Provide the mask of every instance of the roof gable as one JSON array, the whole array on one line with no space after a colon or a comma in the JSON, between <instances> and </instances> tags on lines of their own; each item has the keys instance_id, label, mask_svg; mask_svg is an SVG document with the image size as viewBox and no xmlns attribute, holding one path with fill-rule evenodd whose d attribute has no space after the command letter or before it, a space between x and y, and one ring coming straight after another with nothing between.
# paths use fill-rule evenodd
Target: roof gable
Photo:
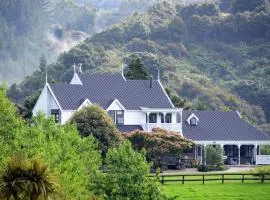
<instances>
[{"instance_id":1,"label":"roof gable","mask_svg":"<svg viewBox=\"0 0 270 200\"><path fill-rule=\"evenodd\" d=\"M126 110L124 106L122 105L118 99L114 99L113 101L106 110L108 111L109 110Z\"/></svg>"},{"instance_id":2,"label":"roof gable","mask_svg":"<svg viewBox=\"0 0 270 200\"><path fill-rule=\"evenodd\" d=\"M157 108L173 108L172 104L166 93L159 82L155 80L152 81L152 89L150 86L150 80L125 80L121 74L112 74L106 73L104 74L92 74L94 75L79 74L78 76L82 84L66 84L62 83L54 84L51 86L59 102L64 110L76 110L81 104L81 100L88 98L91 103L95 103L101 105L105 110L112 104L112 100L117 99L126 110L140 110L140 107Z\"/></svg>"},{"instance_id":3,"label":"roof gable","mask_svg":"<svg viewBox=\"0 0 270 200\"><path fill-rule=\"evenodd\" d=\"M215 111L183 111L183 122L182 127L184 136L189 139L196 141L249 141L254 140L258 141L263 140L270 140L266 136L246 121L244 119L240 118L237 112L229 111L231 112ZM194 113L199 119L200 121L197 126L190 126L186 120Z\"/></svg>"},{"instance_id":4,"label":"roof gable","mask_svg":"<svg viewBox=\"0 0 270 200\"><path fill-rule=\"evenodd\" d=\"M88 98L86 98L79 107L78 110L82 109L82 108L92 104Z\"/></svg>"}]
</instances>

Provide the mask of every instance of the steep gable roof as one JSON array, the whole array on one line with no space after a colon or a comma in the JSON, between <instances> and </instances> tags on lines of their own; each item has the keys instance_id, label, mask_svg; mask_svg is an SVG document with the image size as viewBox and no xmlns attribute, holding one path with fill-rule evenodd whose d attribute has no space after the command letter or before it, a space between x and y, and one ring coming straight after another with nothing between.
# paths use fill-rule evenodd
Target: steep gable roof
<instances>
[{"instance_id":1,"label":"steep gable roof","mask_svg":"<svg viewBox=\"0 0 270 200\"><path fill-rule=\"evenodd\" d=\"M254 127L250 125L247 121L241 118L237 112L207 111L183 111L183 123L182 127L184 136L189 139L196 141L239 141L246 141L255 140L259 141L264 140L270 140L267 137ZM190 126L186 120L194 113L200 121L196 126Z\"/></svg>"},{"instance_id":2,"label":"steep gable roof","mask_svg":"<svg viewBox=\"0 0 270 200\"><path fill-rule=\"evenodd\" d=\"M52 84L51 87L57 99L61 106L65 110L75 110L79 107L82 102L81 101L87 98L92 102L90 103L96 103L100 105L105 109L112 103L114 99L118 99L124 107L128 110L140 110L140 107L157 108L174 108L170 100L167 96L159 81L155 80L152 81L152 88L150 88L150 80L125 80L121 74L116 74L106 73L104 74L98 74L88 75L82 74L78 75L83 85L73 85L64 83Z\"/></svg>"}]
</instances>

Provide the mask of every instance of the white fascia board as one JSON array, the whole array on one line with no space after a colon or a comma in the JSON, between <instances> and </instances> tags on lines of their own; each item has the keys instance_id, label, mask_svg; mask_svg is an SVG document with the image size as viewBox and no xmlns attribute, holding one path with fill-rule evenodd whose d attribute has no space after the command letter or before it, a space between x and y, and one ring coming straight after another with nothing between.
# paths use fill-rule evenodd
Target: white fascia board
<instances>
[{"instance_id":1,"label":"white fascia board","mask_svg":"<svg viewBox=\"0 0 270 200\"><path fill-rule=\"evenodd\" d=\"M183 110L183 108L149 108L141 107L141 111L146 112L182 112Z\"/></svg>"},{"instance_id":2,"label":"white fascia board","mask_svg":"<svg viewBox=\"0 0 270 200\"><path fill-rule=\"evenodd\" d=\"M57 104L61 111L63 110L61 106L53 92L49 84L47 82L46 84L49 90Z\"/></svg>"},{"instance_id":3,"label":"white fascia board","mask_svg":"<svg viewBox=\"0 0 270 200\"><path fill-rule=\"evenodd\" d=\"M159 79L158 82L160 85L162 89L169 101L173 108L175 108L175 107L168 95L160 81Z\"/></svg>"},{"instance_id":4,"label":"white fascia board","mask_svg":"<svg viewBox=\"0 0 270 200\"><path fill-rule=\"evenodd\" d=\"M246 140L240 141L242 140L238 141L233 140L231 141L216 140L214 141L198 141L194 140L193 142L198 145L215 145L213 144L222 145L238 145L236 146L241 145L268 145L270 144L270 140L261 140L245 141Z\"/></svg>"},{"instance_id":5,"label":"white fascia board","mask_svg":"<svg viewBox=\"0 0 270 200\"><path fill-rule=\"evenodd\" d=\"M87 98L86 98L82 104L81 104L77 110L80 110L83 106L84 108L85 104L87 105L91 105L92 104L90 100Z\"/></svg>"},{"instance_id":6,"label":"white fascia board","mask_svg":"<svg viewBox=\"0 0 270 200\"><path fill-rule=\"evenodd\" d=\"M108 111L111 109L109 108L113 106L112 105L116 103L116 105L117 103L119 107L120 107L125 111L126 111L125 107L122 105L118 99L114 99L114 101L109 105L111 106L107 106L109 107L105 110Z\"/></svg>"}]
</instances>

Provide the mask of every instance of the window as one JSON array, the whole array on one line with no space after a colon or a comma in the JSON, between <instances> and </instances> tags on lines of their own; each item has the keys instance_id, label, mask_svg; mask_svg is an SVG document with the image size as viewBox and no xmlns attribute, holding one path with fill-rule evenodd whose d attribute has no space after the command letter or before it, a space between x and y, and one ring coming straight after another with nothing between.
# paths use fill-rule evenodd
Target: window
<instances>
[{"instance_id":1,"label":"window","mask_svg":"<svg viewBox=\"0 0 270 200\"><path fill-rule=\"evenodd\" d=\"M173 114L170 113L166 114L166 115L165 119L166 123L172 123L172 115Z\"/></svg>"},{"instance_id":2,"label":"window","mask_svg":"<svg viewBox=\"0 0 270 200\"><path fill-rule=\"evenodd\" d=\"M157 114L155 113L151 113L149 116L149 123L157 123Z\"/></svg>"},{"instance_id":3,"label":"window","mask_svg":"<svg viewBox=\"0 0 270 200\"><path fill-rule=\"evenodd\" d=\"M124 111L122 110L109 110L108 113L109 115L112 119L115 124L122 125L124 124Z\"/></svg>"},{"instance_id":4,"label":"window","mask_svg":"<svg viewBox=\"0 0 270 200\"><path fill-rule=\"evenodd\" d=\"M52 109L51 111L51 115L54 117L55 123L59 123L60 121L60 110L58 109Z\"/></svg>"},{"instance_id":5,"label":"window","mask_svg":"<svg viewBox=\"0 0 270 200\"><path fill-rule=\"evenodd\" d=\"M197 125L197 119L195 118L191 118L190 121L190 125L195 126Z\"/></svg>"},{"instance_id":6,"label":"window","mask_svg":"<svg viewBox=\"0 0 270 200\"><path fill-rule=\"evenodd\" d=\"M120 111L116 111L116 124L124 124L124 111L122 110Z\"/></svg>"}]
</instances>

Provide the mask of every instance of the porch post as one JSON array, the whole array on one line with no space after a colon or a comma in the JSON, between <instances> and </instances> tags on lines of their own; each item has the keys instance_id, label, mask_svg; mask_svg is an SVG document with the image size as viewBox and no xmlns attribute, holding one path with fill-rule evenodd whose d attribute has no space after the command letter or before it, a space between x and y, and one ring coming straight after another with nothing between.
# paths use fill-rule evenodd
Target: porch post
<instances>
[{"instance_id":1,"label":"porch post","mask_svg":"<svg viewBox=\"0 0 270 200\"><path fill-rule=\"evenodd\" d=\"M146 115L146 120L147 132L149 132L149 125L148 127L149 123L149 112L147 112Z\"/></svg>"},{"instance_id":2,"label":"porch post","mask_svg":"<svg viewBox=\"0 0 270 200\"><path fill-rule=\"evenodd\" d=\"M194 147L195 151L194 155L195 157L195 161L197 158L197 147L196 143Z\"/></svg>"},{"instance_id":3,"label":"porch post","mask_svg":"<svg viewBox=\"0 0 270 200\"><path fill-rule=\"evenodd\" d=\"M257 149L258 145L256 143L254 146L253 152L254 160L253 158L254 162L255 166L257 163L256 164L257 160Z\"/></svg>"},{"instance_id":4,"label":"porch post","mask_svg":"<svg viewBox=\"0 0 270 200\"><path fill-rule=\"evenodd\" d=\"M220 144L220 146L222 149L222 161L224 165L223 159L224 153L224 145L222 144Z\"/></svg>"},{"instance_id":5,"label":"porch post","mask_svg":"<svg viewBox=\"0 0 270 200\"><path fill-rule=\"evenodd\" d=\"M163 118L164 122L162 123L166 123L166 116L167 112L163 112ZM160 119L160 124L161 122L161 117Z\"/></svg>"},{"instance_id":6,"label":"porch post","mask_svg":"<svg viewBox=\"0 0 270 200\"><path fill-rule=\"evenodd\" d=\"M204 163L206 166L206 145L204 143Z\"/></svg>"},{"instance_id":7,"label":"porch post","mask_svg":"<svg viewBox=\"0 0 270 200\"><path fill-rule=\"evenodd\" d=\"M241 146L242 145L238 144L238 165L240 165L241 164L240 159L240 152Z\"/></svg>"},{"instance_id":8,"label":"porch post","mask_svg":"<svg viewBox=\"0 0 270 200\"><path fill-rule=\"evenodd\" d=\"M200 164L202 164L203 158L203 147L204 146L200 145L201 146L200 151L201 151Z\"/></svg>"}]
</instances>

